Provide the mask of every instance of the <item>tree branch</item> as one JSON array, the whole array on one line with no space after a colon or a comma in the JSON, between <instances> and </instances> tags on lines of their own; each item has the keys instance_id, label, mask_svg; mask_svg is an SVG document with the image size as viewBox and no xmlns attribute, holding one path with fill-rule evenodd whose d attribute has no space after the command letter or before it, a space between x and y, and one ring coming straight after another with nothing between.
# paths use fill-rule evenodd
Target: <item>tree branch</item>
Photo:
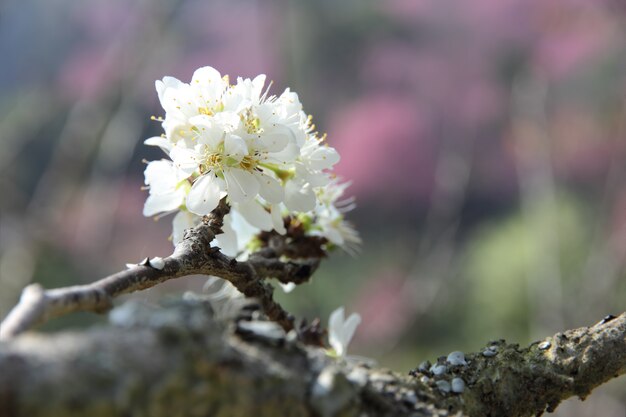
<instances>
[{"instance_id":1,"label":"tree branch","mask_svg":"<svg viewBox=\"0 0 626 417\"><path fill-rule=\"evenodd\" d=\"M330 417L338 415L444 417L456 414L432 406L432 395L418 393L409 379L381 369L371 369L355 362L341 362L327 356L322 349L307 346L295 340L272 322L246 321L236 317L219 320L213 318L210 305L197 300L185 300L160 310L131 302L116 308L110 315L113 326L49 335L30 333L0 344L0 415L9 417L58 416L122 417L130 415L177 416L229 415L265 417L286 416Z\"/></svg>"},{"instance_id":2,"label":"tree branch","mask_svg":"<svg viewBox=\"0 0 626 417\"><path fill-rule=\"evenodd\" d=\"M186 231L183 241L177 245L172 255L163 259L163 265L148 258L140 264L90 284L47 290L36 284L29 285L24 290L17 306L15 306L0 325L0 340L6 340L50 319L77 311L107 312L112 306L114 297L152 287L167 280L198 274L216 276L229 281L244 295L258 299L269 318L277 322L286 330L292 330L294 318L273 300L273 287L262 281L267 278L276 278L284 283L292 282L298 284L307 281L319 266L319 258L284 262L279 259L280 255L275 253L275 257L253 256L246 262L240 262L219 252L219 248L211 247L210 243L221 230L224 215L228 213L229 207L223 199L219 205L200 225Z\"/></svg>"},{"instance_id":3,"label":"tree branch","mask_svg":"<svg viewBox=\"0 0 626 417\"><path fill-rule=\"evenodd\" d=\"M537 415L553 411L561 401L572 396L577 396L583 399L595 388L613 378L626 373L626 312L618 317L609 316L594 326L565 331L521 349L518 344L506 344L504 340L492 342L481 352L467 356L468 365L451 365L446 361L439 361L439 365L445 366L445 372L435 375L430 369L417 369L411 373L431 386L450 388L452 379L459 378L468 386L460 397L441 395L440 406L463 411L471 416L496 416L519 417Z\"/></svg>"},{"instance_id":4,"label":"tree branch","mask_svg":"<svg viewBox=\"0 0 626 417\"><path fill-rule=\"evenodd\" d=\"M596 386L626 372L626 314L590 327L563 332L524 348L499 341L488 344L484 351L466 355L467 363L439 361L447 370L435 374L426 368L408 376L370 367L353 360L338 361L326 356L322 349L304 345L285 333L276 323L246 320L241 312L219 320L212 316L212 305L196 300L185 300L163 308L153 308L130 302L116 308L110 316L113 325L79 332L68 332L51 335L27 334L0 344L0 415L9 417L26 416L82 416L173 415L188 416L211 415L254 415L258 417L284 415L327 417L357 415L369 416L420 417L466 416L473 417L498 416L517 417L539 415L547 408L551 410L562 400L572 395L585 396ZM465 381L465 390L450 390L454 377Z\"/></svg>"}]
</instances>

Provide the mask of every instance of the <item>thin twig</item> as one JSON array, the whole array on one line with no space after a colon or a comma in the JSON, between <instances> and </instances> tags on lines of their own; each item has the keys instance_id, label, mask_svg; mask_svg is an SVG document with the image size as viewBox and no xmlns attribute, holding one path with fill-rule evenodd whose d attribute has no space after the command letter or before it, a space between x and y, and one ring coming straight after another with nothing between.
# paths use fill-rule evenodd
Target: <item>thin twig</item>
<instances>
[{"instance_id":1,"label":"thin twig","mask_svg":"<svg viewBox=\"0 0 626 417\"><path fill-rule=\"evenodd\" d=\"M27 330L52 318L78 311L106 312L112 307L114 298L120 295L152 287L162 282L181 277L199 274L217 276L230 282L241 292L248 297L257 298L269 318L277 322L287 331L294 328L294 318L273 300L273 287L262 281L267 278L275 278L282 282L299 284L307 281L318 267L320 259L316 258L300 261L291 261L283 262L276 257L252 256L247 262L240 262L219 252L219 248L210 245L216 234L221 233L223 217L230 209L223 199L218 206L200 225L186 231L183 241L177 245L172 255L163 259L165 265L155 265L148 259L141 264L109 276L90 284L49 290L45 290L38 284L29 285L24 289L20 300L0 325L0 340L7 340Z\"/></svg>"}]
</instances>

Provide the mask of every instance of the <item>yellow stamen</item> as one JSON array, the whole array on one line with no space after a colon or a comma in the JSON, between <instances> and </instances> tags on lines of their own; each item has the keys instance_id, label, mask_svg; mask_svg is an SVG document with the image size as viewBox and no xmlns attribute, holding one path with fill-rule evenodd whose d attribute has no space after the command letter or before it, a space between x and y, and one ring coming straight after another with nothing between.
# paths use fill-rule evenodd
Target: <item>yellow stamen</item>
<instances>
[{"instance_id":1,"label":"yellow stamen","mask_svg":"<svg viewBox=\"0 0 626 417\"><path fill-rule=\"evenodd\" d=\"M199 107L198 110L199 113L205 115L209 116L213 116L214 114L214 112L208 107Z\"/></svg>"}]
</instances>

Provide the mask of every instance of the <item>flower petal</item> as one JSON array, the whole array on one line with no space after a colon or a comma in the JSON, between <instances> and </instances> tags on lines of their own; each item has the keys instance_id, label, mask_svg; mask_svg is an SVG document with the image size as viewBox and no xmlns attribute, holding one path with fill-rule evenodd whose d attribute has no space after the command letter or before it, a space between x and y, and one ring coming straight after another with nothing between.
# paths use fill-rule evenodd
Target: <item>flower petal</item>
<instances>
[{"instance_id":1,"label":"flower petal","mask_svg":"<svg viewBox=\"0 0 626 417\"><path fill-rule=\"evenodd\" d=\"M199 161L198 154L193 150L181 147L182 146L175 146L170 150L170 155L176 167L187 175L191 175L199 166Z\"/></svg>"},{"instance_id":2,"label":"flower petal","mask_svg":"<svg viewBox=\"0 0 626 417\"><path fill-rule=\"evenodd\" d=\"M284 201L287 208L294 211L305 212L312 210L315 206L316 199L315 194L309 184L302 184L296 181L288 181L285 187L285 197Z\"/></svg>"},{"instance_id":3,"label":"flower petal","mask_svg":"<svg viewBox=\"0 0 626 417\"><path fill-rule=\"evenodd\" d=\"M300 151L299 147L293 143L288 143L283 149L278 152L273 152L269 154L267 162L274 163L279 163L277 164L293 162L299 155Z\"/></svg>"},{"instance_id":4,"label":"flower petal","mask_svg":"<svg viewBox=\"0 0 626 417\"><path fill-rule=\"evenodd\" d=\"M344 320L345 311L342 306L331 313L329 320L329 342L339 357L346 355L347 347L351 340L357 327L361 321L361 316L353 312L347 320Z\"/></svg>"},{"instance_id":5,"label":"flower petal","mask_svg":"<svg viewBox=\"0 0 626 417\"><path fill-rule=\"evenodd\" d=\"M289 144L291 138L295 143L295 137L292 131L288 127L279 125L269 131L264 133L259 139L265 149L269 152L278 152L282 150Z\"/></svg>"},{"instance_id":6,"label":"flower petal","mask_svg":"<svg viewBox=\"0 0 626 417\"><path fill-rule=\"evenodd\" d=\"M186 201L187 209L191 212L201 216L209 214L218 205L220 198L220 189L219 184L211 173L200 177L196 180L190 190Z\"/></svg>"},{"instance_id":7,"label":"flower petal","mask_svg":"<svg viewBox=\"0 0 626 417\"><path fill-rule=\"evenodd\" d=\"M225 154L234 158L239 162L244 156L248 154L248 148L245 141L239 136L235 135L227 134L224 140L224 150Z\"/></svg>"},{"instance_id":8,"label":"flower petal","mask_svg":"<svg viewBox=\"0 0 626 417\"><path fill-rule=\"evenodd\" d=\"M172 243L175 245L181 242L183 238L185 230L194 227L201 218L187 211L179 211L173 219L173 228Z\"/></svg>"},{"instance_id":9,"label":"flower petal","mask_svg":"<svg viewBox=\"0 0 626 417\"><path fill-rule=\"evenodd\" d=\"M175 192L180 182L189 176L176 168L171 161L165 160L158 160L149 162L144 172L145 180L145 184L150 186L150 194L166 194Z\"/></svg>"},{"instance_id":10,"label":"flower petal","mask_svg":"<svg viewBox=\"0 0 626 417\"><path fill-rule=\"evenodd\" d=\"M165 153L169 155L169 151L170 151L172 147L172 143L166 138L160 136L157 136L146 139L144 142L145 145L152 146L157 146L161 148Z\"/></svg>"},{"instance_id":11,"label":"flower petal","mask_svg":"<svg viewBox=\"0 0 626 417\"><path fill-rule=\"evenodd\" d=\"M271 211L270 211L274 228L275 231L282 235L286 234L286 229L284 225L283 217L282 217L280 205L276 204L271 206Z\"/></svg>"},{"instance_id":12,"label":"flower petal","mask_svg":"<svg viewBox=\"0 0 626 417\"><path fill-rule=\"evenodd\" d=\"M233 202L242 203L249 201L257 195L259 190L259 184L254 175L247 171L233 168L233 169L224 169L224 175L227 185L227 191L230 198Z\"/></svg>"},{"instance_id":13,"label":"flower petal","mask_svg":"<svg viewBox=\"0 0 626 417\"><path fill-rule=\"evenodd\" d=\"M215 238L217 246L220 248L222 253L228 256L235 257L237 254L239 249L238 244L238 238L237 234L231 225L232 219L231 214L227 214L224 218L222 229L223 233L217 235Z\"/></svg>"},{"instance_id":14,"label":"flower petal","mask_svg":"<svg viewBox=\"0 0 626 417\"><path fill-rule=\"evenodd\" d=\"M343 326L343 332L342 337L343 335L344 344L347 348L353 337L356 329L361 322L361 316L356 313L352 313L344 323Z\"/></svg>"},{"instance_id":15,"label":"flower petal","mask_svg":"<svg viewBox=\"0 0 626 417\"><path fill-rule=\"evenodd\" d=\"M236 129L239 125L241 121L240 116L236 112L228 111L223 111L216 114L212 117L212 122L220 127L220 129L227 132L231 132Z\"/></svg>"},{"instance_id":16,"label":"flower petal","mask_svg":"<svg viewBox=\"0 0 626 417\"><path fill-rule=\"evenodd\" d=\"M330 314L329 321L328 331L329 339L329 343L333 349L337 352L338 355L342 356L344 351L343 340L341 336L342 332L342 327L344 320L344 307L339 307Z\"/></svg>"},{"instance_id":17,"label":"flower petal","mask_svg":"<svg viewBox=\"0 0 626 417\"><path fill-rule=\"evenodd\" d=\"M327 146L316 146L310 153L308 156L307 161L309 167L315 170L322 170L330 168L337 163L340 159L338 152L334 148Z\"/></svg>"},{"instance_id":18,"label":"flower petal","mask_svg":"<svg viewBox=\"0 0 626 417\"><path fill-rule=\"evenodd\" d=\"M265 74L261 74L257 76L252 80L252 97L255 99L259 98L263 92L263 87L265 83L266 79L266 75ZM257 102L254 104L258 104L258 100Z\"/></svg>"},{"instance_id":19,"label":"flower petal","mask_svg":"<svg viewBox=\"0 0 626 417\"><path fill-rule=\"evenodd\" d=\"M162 79L155 82L155 87L160 101L163 105L163 96L165 91L169 88L177 88L184 83L174 77L167 76Z\"/></svg>"},{"instance_id":20,"label":"flower petal","mask_svg":"<svg viewBox=\"0 0 626 417\"><path fill-rule=\"evenodd\" d=\"M260 204L255 201L243 204L239 204L237 207L239 212L246 221L251 225L265 231L269 231L273 229L273 224L271 216Z\"/></svg>"},{"instance_id":21,"label":"flower petal","mask_svg":"<svg viewBox=\"0 0 626 417\"><path fill-rule=\"evenodd\" d=\"M200 68L195 71L192 77L192 85L195 84L206 85L215 82L222 82L222 77L220 73L214 68L209 66L205 66Z\"/></svg>"},{"instance_id":22,"label":"flower petal","mask_svg":"<svg viewBox=\"0 0 626 417\"><path fill-rule=\"evenodd\" d=\"M162 194L160 195L149 195L145 202L143 210L143 215L147 217L153 216L158 213L171 211L176 209L180 206L181 202L174 198L173 199L171 194Z\"/></svg>"},{"instance_id":23,"label":"flower petal","mask_svg":"<svg viewBox=\"0 0 626 417\"><path fill-rule=\"evenodd\" d=\"M284 189L280 182L268 175L267 174L257 173L256 177L259 183L259 193L263 199L270 203L276 204L282 202L284 198Z\"/></svg>"}]
</instances>

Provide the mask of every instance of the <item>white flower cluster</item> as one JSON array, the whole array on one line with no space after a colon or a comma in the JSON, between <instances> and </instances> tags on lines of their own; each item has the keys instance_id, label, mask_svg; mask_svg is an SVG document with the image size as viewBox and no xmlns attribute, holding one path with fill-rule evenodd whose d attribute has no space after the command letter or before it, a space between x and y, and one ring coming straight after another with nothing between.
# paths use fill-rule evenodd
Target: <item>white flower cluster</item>
<instances>
[{"instance_id":1,"label":"white flower cluster","mask_svg":"<svg viewBox=\"0 0 626 417\"><path fill-rule=\"evenodd\" d=\"M330 170L339 160L339 154L316 135L310 118L303 111L297 94L287 89L279 96L268 95L264 74L252 79L238 78L236 84L230 84L228 76L223 76L214 68L204 67L195 71L189 85L170 76L155 82L159 98L166 117L161 118L164 135L147 139L146 144L160 147L170 158L147 163L144 180L150 192L144 207L144 216L162 215L178 211L173 221L173 243L179 243L185 229L196 225L202 217L216 208L221 198L226 197L232 211L225 217L224 234L218 235L218 244L227 254L236 254L259 230L286 233L283 215L306 216L311 231L337 245L358 244L358 234L343 220L342 209L334 205L347 185L335 182Z\"/></svg>"}]
</instances>

